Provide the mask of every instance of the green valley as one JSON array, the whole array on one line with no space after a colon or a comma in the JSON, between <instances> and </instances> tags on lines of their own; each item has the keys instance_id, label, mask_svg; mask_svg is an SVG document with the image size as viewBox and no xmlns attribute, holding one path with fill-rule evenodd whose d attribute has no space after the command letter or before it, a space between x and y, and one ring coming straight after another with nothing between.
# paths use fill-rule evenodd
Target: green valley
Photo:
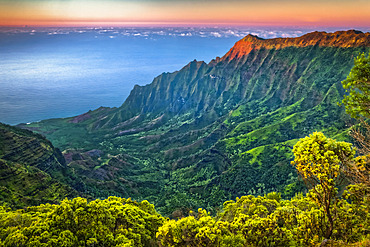
<instances>
[{"instance_id":1,"label":"green valley","mask_svg":"<svg viewBox=\"0 0 370 247\"><path fill-rule=\"evenodd\" d=\"M351 30L333 33L315 32L296 38L266 40L250 35L240 41L224 56L208 63L193 61L177 72L165 73L155 78L152 83L145 86L136 86L120 108L100 108L75 117L60 119L53 119L19 126L44 135L57 147L62 150L68 166L84 184L84 192L95 198L106 198L111 195L151 201L162 214L177 217L201 206L214 213L224 201L248 194L261 195L272 192L280 192L283 198L288 198L305 189L290 162L293 158L292 147L299 139L315 131L321 131L333 138L348 141L347 130L354 122L337 103L341 101L345 92L341 84L353 66L353 61L359 53L368 53L370 49L370 34Z\"/></svg>"}]
</instances>

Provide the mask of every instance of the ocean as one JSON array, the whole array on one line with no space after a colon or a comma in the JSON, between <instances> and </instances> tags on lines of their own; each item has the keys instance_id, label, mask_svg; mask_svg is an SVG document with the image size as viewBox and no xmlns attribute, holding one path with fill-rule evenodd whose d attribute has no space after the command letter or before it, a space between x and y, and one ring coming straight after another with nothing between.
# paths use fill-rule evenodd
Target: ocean
<instances>
[{"instance_id":1,"label":"ocean","mask_svg":"<svg viewBox=\"0 0 370 247\"><path fill-rule=\"evenodd\" d=\"M102 106L113 107L119 107L124 101L135 84L144 85L151 83L154 78L164 72L172 72L180 69L194 59L201 61L209 62L218 56L223 56L233 45L237 41L249 33L265 38L284 37L296 37L313 30L311 29L254 28L238 27L157 27L153 28L137 27L126 28L112 27L83 27L79 28L43 27L0 27L0 122L14 125L20 123L34 122L45 119L75 116Z\"/></svg>"}]
</instances>

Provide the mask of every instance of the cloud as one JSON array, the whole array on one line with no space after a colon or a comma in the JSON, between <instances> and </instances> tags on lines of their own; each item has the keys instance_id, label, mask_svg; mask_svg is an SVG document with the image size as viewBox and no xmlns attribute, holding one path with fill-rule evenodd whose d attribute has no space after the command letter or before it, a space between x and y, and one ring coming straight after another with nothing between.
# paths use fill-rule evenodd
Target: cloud
<instances>
[{"instance_id":1,"label":"cloud","mask_svg":"<svg viewBox=\"0 0 370 247\"><path fill-rule=\"evenodd\" d=\"M64 35L73 33L86 35L91 34L97 37L106 38L132 37L141 38L151 38L155 39L160 38L182 37L217 38L235 38L236 41L249 34L256 35L265 39L281 37L297 37L309 32L315 31L315 28L307 28L303 29L291 28L259 28L237 27L176 27L157 27L153 28L149 27L137 27L125 28L121 27L99 28L76 28L78 27L50 28L43 27L35 28L18 28L2 27L0 29L0 33L28 33L32 35L39 33L45 33L49 35ZM322 29L322 31L334 31L330 28ZM360 30L365 32L369 31L369 28Z\"/></svg>"}]
</instances>

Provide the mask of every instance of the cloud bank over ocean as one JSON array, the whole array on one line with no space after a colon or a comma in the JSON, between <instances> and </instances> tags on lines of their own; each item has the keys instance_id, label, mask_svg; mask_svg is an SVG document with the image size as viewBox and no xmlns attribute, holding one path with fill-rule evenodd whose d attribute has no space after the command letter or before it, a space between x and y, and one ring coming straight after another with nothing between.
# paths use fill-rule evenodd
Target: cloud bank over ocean
<instances>
[{"instance_id":1,"label":"cloud bank over ocean","mask_svg":"<svg viewBox=\"0 0 370 247\"><path fill-rule=\"evenodd\" d=\"M266 28L262 29L255 28L235 27L230 28L224 27L156 27L152 28L140 27L123 28L117 27L92 27L94 28L86 27L77 28L75 27L0 27L0 32L9 34L26 33L30 35L44 34L49 35L85 34L92 34L96 35L96 38L106 37L110 38L123 37L145 37L149 39L157 39L163 37L191 37L214 38L225 38L234 37L241 38L249 34L257 35L262 38L289 37L296 37L312 30L309 29L301 30L287 29L285 30L280 28L275 30Z\"/></svg>"}]
</instances>

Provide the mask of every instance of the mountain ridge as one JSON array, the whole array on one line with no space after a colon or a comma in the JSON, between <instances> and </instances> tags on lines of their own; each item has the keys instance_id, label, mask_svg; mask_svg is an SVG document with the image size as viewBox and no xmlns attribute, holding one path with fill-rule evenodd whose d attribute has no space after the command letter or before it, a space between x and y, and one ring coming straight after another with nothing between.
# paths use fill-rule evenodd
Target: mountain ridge
<instances>
[{"instance_id":1,"label":"mountain ridge","mask_svg":"<svg viewBox=\"0 0 370 247\"><path fill-rule=\"evenodd\" d=\"M341 84L353 66L353 59L360 53L370 51L369 35L352 31L346 33L328 34L316 33L304 35L302 40L312 36L313 43L317 44L317 37L343 37L340 43L345 44L347 37L366 37L364 44L357 47L340 47L313 45L301 47L291 46L282 49L270 48L254 49L239 59L224 60L217 59L207 63L194 60L178 71L158 75L151 84L134 87L126 101L119 108L101 108L72 118L48 120L21 126L44 134L67 155L73 157L68 165L84 180L91 195L101 197L118 194L154 202L166 215L180 208L216 207L224 201L247 194L261 194L277 191L288 197L301 190L296 174L289 162L292 158L290 147L299 139L315 131L322 131L329 136L344 139L351 120L337 104L345 92ZM90 158L85 154L91 150L100 150L101 157ZM257 39L257 42L276 42Z\"/></svg>"},{"instance_id":2,"label":"mountain ridge","mask_svg":"<svg viewBox=\"0 0 370 247\"><path fill-rule=\"evenodd\" d=\"M104 108L102 118L91 128L100 128L108 127L118 129L122 126L130 126L144 117L143 114L157 112L177 113L185 111L194 107L198 107L198 111L205 110L211 104L208 99L207 104L201 109L197 101L200 97L196 97L195 102L192 96L197 95L204 95L209 92L202 91L202 86L208 87L212 91L217 88L217 92L230 91L231 87L230 82L234 78L223 78L223 76L212 72L220 67L229 70L240 65L238 61L242 58L252 57L269 56L271 50L278 50L286 48L306 48L315 46L323 48L328 47L338 47L345 48L366 47L370 46L370 33L363 33L360 31L350 30L348 31L339 31L334 33L318 32L309 33L297 38L286 38L264 39L252 35L248 35L239 41L221 58L217 58L209 63L195 60L189 63L179 70L172 73L164 73L154 78L152 83L142 86L136 85L131 92L123 104L117 108ZM72 121L82 122L86 120L90 119L90 115L87 113L75 117ZM252 66L260 61L251 59L251 61L240 61L241 65L248 63ZM259 97L258 94L264 93L268 89L264 88L258 93L251 94L247 97ZM286 90L281 92L281 97L286 98L289 89L289 85ZM114 117L107 119L104 114L104 112L114 113ZM289 69L291 74L286 76L294 76L295 69L294 64ZM185 81L188 83L183 85L175 83L178 81ZM209 83L205 77L209 77L213 82ZM127 133L128 129L124 129L122 133ZM209 85L203 85L203 81ZM260 62L265 62L263 58ZM256 56L250 53L256 53ZM239 97L245 97L244 94ZM169 90L162 90L165 88Z\"/></svg>"},{"instance_id":3,"label":"mountain ridge","mask_svg":"<svg viewBox=\"0 0 370 247\"><path fill-rule=\"evenodd\" d=\"M370 44L370 33L364 33L360 31L354 30L350 30L346 31L338 31L333 33L319 32L312 32L296 38L284 38L264 39L250 34L245 37L236 43L220 60L227 60L229 61L236 58L238 59L244 56L249 54L252 50L265 49L281 49L289 47L296 47L319 46L339 47L346 48L350 47L369 46Z\"/></svg>"}]
</instances>

